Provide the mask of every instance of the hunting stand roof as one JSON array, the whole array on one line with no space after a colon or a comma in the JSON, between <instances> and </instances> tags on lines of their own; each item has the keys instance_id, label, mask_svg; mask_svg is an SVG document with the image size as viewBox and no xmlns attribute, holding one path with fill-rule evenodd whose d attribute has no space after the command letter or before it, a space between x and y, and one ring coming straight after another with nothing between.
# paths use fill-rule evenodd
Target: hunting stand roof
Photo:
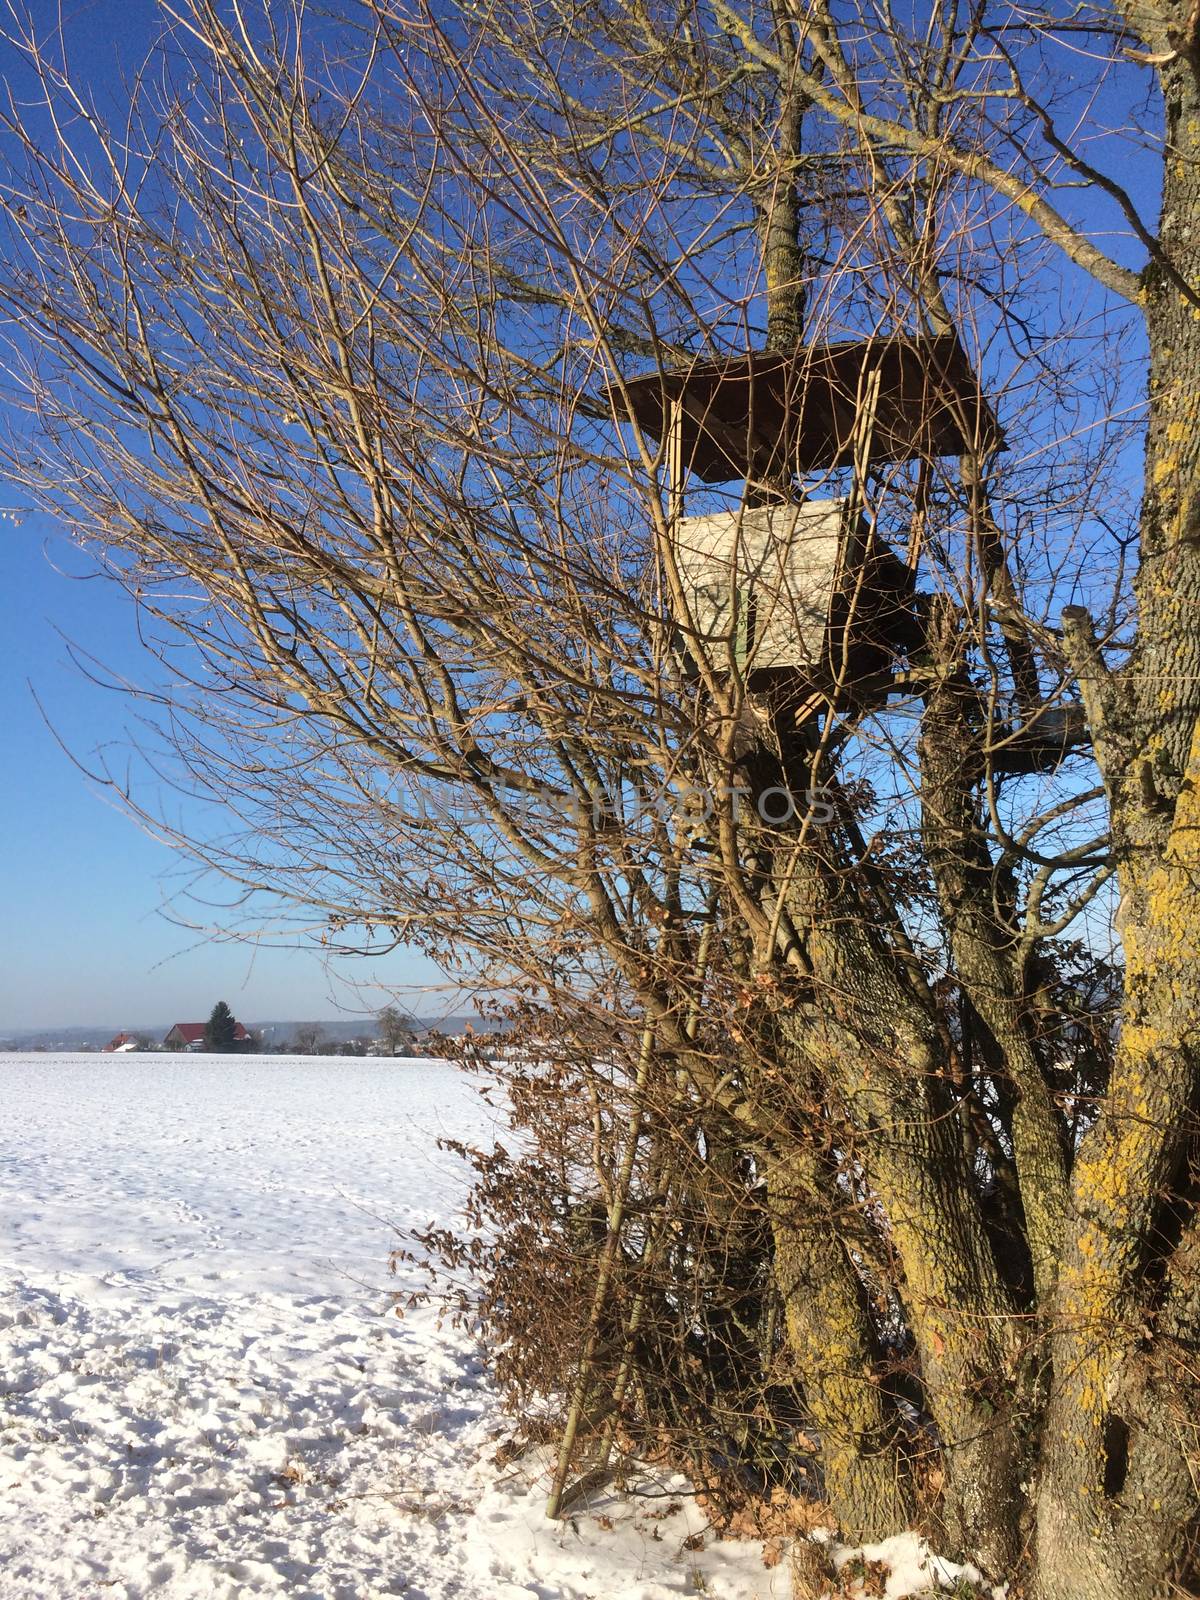
<instances>
[{"instance_id":1,"label":"hunting stand roof","mask_svg":"<svg viewBox=\"0 0 1200 1600\"><path fill-rule=\"evenodd\" d=\"M869 458L875 464L962 452L966 448L994 448L1002 443L1002 433L956 334L933 336L889 335L846 344L801 346L793 353L752 352L740 357L651 373L610 387L609 395L619 411L626 410L650 436L661 440L670 428L675 401L680 401L681 464L705 482L717 483L743 477L763 480L850 464L853 457L863 381L869 371L880 374Z\"/></svg>"}]
</instances>

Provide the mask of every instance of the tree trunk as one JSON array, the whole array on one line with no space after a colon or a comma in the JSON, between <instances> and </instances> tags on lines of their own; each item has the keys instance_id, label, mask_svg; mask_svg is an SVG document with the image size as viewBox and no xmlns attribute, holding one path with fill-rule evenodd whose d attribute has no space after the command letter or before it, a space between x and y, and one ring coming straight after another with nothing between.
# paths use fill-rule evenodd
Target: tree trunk
<instances>
[{"instance_id":1,"label":"tree trunk","mask_svg":"<svg viewBox=\"0 0 1200 1600\"><path fill-rule=\"evenodd\" d=\"M1170 1593L1170 1571L1198 1509L1193 1355L1159 1327L1160 1284L1170 1276L1171 1230L1167 1223L1194 1114L1200 1058L1200 409L1200 310L1173 273L1156 264L1146 272L1146 306L1151 353L1150 406L1138 597L1138 642L1127 685L1106 683L1095 659L1082 665L1090 718L1112 803L1126 983L1120 1042L1109 1096L1077 1159L1071 1191L1071 1218L1055 1310L1052 1387L1038 1506L1038 1563L1041 1600L1147 1600ZM1200 281L1200 103L1191 62L1180 56L1162 71L1167 123L1161 239L1176 274Z\"/></svg>"},{"instance_id":2,"label":"tree trunk","mask_svg":"<svg viewBox=\"0 0 1200 1600\"><path fill-rule=\"evenodd\" d=\"M979 810L978 789L983 773L980 698L960 665L954 607L934 602L928 640L941 671L930 694L923 718L920 744L922 823L925 847L949 935L956 974L977 1015L989 1032L995 1055L1015 1086L1011 1135L1038 1304L1048 1305L1056 1281L1067 1191L1067 1163L1063 1129L1026 1018L1025 976L1019 967L1012 934L1004 929L995 908L995 869Z\"/></svg>"},{"instance_id":3,"label":"tree trunk","mask_svg":"<svg viewBox=\"0 0 1200 1600\"><path fill-rule=\"evenodd\" d=\"M829 1197L816 1191L813 1155L798 1143L784 1155L768 1162L767 1191L774 1252L774 1279L783 1304L789 1349L802 1383L811 1420L820 1436L825 1494L846 1538L853 1542L880 1539L907 1525L913 1509L896 1447L894 1426L875 1376L871 1332L863 1304L863 1286L828 1215Z\"/></svg>"},{"instance_id":4,"label":"tree trunk","mask_svg":"<svg viewBox=\"0 0 1200 1600\"><path fill-rule=\"evenodd\" d=\"M986 1235L974 1186L957 1137L957 1125L938 1102L938 1044L932 1020L902 980L889 953L880 947L863 907L846 904L850 890L824 869L814 848L795 865L790 892L794 919L805 931L819 999L810 1016L789 1023L789 1033L809 1075L822 1074L847 1109L860 1142L854 1153L888 1220L889 1238L904 1271L900 1292L917 1351L927 1405L942 1443L946 1478L945 1509L948 1535L989 1572L1004 1573L1018 1557L1020 1542L1022 1453L1008 1419L1022 1367L1011 1304Z\"/></svg>"}]
</instances>

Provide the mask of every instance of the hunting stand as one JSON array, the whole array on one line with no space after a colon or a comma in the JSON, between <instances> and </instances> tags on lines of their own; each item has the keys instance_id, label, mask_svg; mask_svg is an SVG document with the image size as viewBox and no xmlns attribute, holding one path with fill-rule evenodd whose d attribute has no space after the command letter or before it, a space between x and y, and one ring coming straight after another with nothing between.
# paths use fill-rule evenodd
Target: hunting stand
<instances>
[{"instance_id":1,"label":"hunting stand","mask_svg":"<svg viewBox=\"0 0 1200 1600\"><path fill-rule=\"evenodd\" d=\"M1003 444L1001 429L955 333L932 336L887 335L845 344L813 346L664 370L609 387L609 402L666 453L670 553L678 576L672 642L688 676L740 674L747 689L796 727L825 707L862 712L915 682L899 669L924 647L924 625L916 586L930 463L939 456L987 452ZM1086 737L1077 709L1030 704L990 741L993 768L1012 773L1050 769ZM867 471L914 460L919 466L915 513L903 556L889 547L867 514ZM742 483L741 503L733 509L685 516L685 489L689 476L706 485ZM836 498L805 489L803 479L847 469L848 489Z\"/></svg>"},{"instance_id":2,"label":"hunting stand","mask_svg":"<svg viewBox=\"0 0 1200 1600\"><path fill-rule=\"evenodd\" d=\"M997 424L955 335L921 338L893 336L694 365L630 380L609 395L667 455L669 539L684 603L674 619L682 654L691 674L741 672L750 691L803 716L827 703L863 710L890 692L898 662L922 643L915 592L920 536L912 537L902 560L880 536L865 512L868 468L994 446L1001 440ZM684 515L685 484L689 475L708 485L742 482L742 504L700 517ZM823 498L803 489L804 478L848 468L848 492Z\"/></svg>"},{"instance_id":3,"label":"hunting stand","mask_svg":"<svg viewBox=\"0 0 1200 1600\"><path fill-rule=\"evenodd\" d=\"M899 677L902 658L918 653L925 640L915 582L920 557L922 489L903 559L881 538L867 513L866 478L871 467L917 460L925 489L929 461L941 455L987 452L1003 443L1000 428L955 334L932 337L890 336L663 370L611 386L606 397L616 416L629 419L666 454L669 555L675 569L673 631L690 677L741 675L746 687L796 730L826 706L858 711L880 703L895 688L912 688L912 673ZM612 1193L580 1362L546 1509L558 1517L607 1474L642 1313L642 1298L635 1295L618 1339L616 1375L606 1395L596 1394L602 1344L615 1338L607 1321L638 1149L647 1132L642 1104L654 1054L654 1031L648 1028L642 1042L629 1123ZM1052 767L1084 736L1077 707L1041 708L992 741L991 758L997 770L1026 773ZM741 502L735 508L685 516L685 484L689 475L707 486L742 482ZM823 498L804 491L804 478L848 469L846 493ZM589 1430L589 1466L570 1482L585 1420ZM710 921L697 960L696 995L703 985ZM653 1223L645 1230L645 1252L659 1248Z\"/></svg>"}]
</instances>

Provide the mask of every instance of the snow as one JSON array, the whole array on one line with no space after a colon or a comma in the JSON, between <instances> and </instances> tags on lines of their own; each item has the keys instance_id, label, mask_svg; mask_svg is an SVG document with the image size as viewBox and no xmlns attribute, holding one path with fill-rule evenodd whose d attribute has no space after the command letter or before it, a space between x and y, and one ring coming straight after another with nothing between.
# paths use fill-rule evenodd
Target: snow
<instances>
[{"instance_id":1,"label":"snow","mask_svg":"<svg viewBox=\"0 0 1200 1600\"><path fill-rule=\"evenodd\" d=\"M396 1318L386 1263L396 1229L457 1218L467 1183L460 1163L435 1148L440 1134L490 1141L492 1115L452 1067L438 1062L189 1056L0 1056L0 1593L4 1600L222 1600L271 1594L317 1600L661 1600L700 1592L718 1600L787 1600L786 1564L765 1568L760 1544L712 1541L682 1479L645 1483L646 1497L600 1496L559 1525L544 1519L544 1461L500 1468L492 1462L506 1426L469 1331L441 1326L432 1307Z\"/></svg>"},{"instance_id":2,"label":"snow","mask_svg":"<svg viewBox=\"0 0 1200 1600\"><path fill-rule=\"evenodd\" d=\"M993 1600L1004 1600L1007 1586L985 1587L981 1572L971 1564L957 1564L932 1553L926 1541L914 1532L905 1532L882 1541L852 1549L836 1546L832 1559L839 1573L847 1573L855 1557L868 1564L881 1563L889 1569L882 1593L883 1600L906 1600L910 1597L933 1596L964 1584L972 1587L970 1592L991 1596Z\"/></svg>"}]
</instances>

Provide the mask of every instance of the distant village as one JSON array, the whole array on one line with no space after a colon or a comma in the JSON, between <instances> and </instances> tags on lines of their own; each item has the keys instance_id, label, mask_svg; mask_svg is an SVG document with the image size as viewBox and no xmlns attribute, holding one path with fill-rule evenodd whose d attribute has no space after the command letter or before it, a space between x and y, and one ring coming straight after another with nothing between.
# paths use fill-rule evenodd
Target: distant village
<instances>
[{"instance_id":1,"label":"distant village","mask_svg":"<svg viewBox=\"0 0 1200 1600\"><path fill-rule=\"evenodd\" d=\"M219 1002L207 1020L176 1021L168 1027L122 1029L111 1035L99 1028L74 1027L33 1031L0 1039L0 1050L43 1051L62 1050L108 1054L159 1053L194 1053L419 1058L444 1053L446 1040L480 1025L460 1017L441 1018L436 1024L408 1016L389 1006L372 1018L340 1018L322 1022L273 1022L245 1025ZM224 1009L215 1034L213 1022L219 1008Z\"/></svg>"},{"instance_id":2,"label":"distant village","mask_svg":"<svg viewBox=\"0 0 1200 1600\"><path fill-rule=\"evenodd\" d=\"M295 1023L289 1036L275 1037L281 1031L278 1024L271 1025L271 1038L264 1029L245 1026L226 1009L218 1027L214 1027L220 1004L207 1021L175 1021L159 1040L144 1031L122 1030L101 1048L101 1053L192 1052L367 1057L421 1057L435 1047L435 1033L388 1007L369 1028L349 1037L334 1037L319 1023Z\"/></svg>"}]
</instances>

